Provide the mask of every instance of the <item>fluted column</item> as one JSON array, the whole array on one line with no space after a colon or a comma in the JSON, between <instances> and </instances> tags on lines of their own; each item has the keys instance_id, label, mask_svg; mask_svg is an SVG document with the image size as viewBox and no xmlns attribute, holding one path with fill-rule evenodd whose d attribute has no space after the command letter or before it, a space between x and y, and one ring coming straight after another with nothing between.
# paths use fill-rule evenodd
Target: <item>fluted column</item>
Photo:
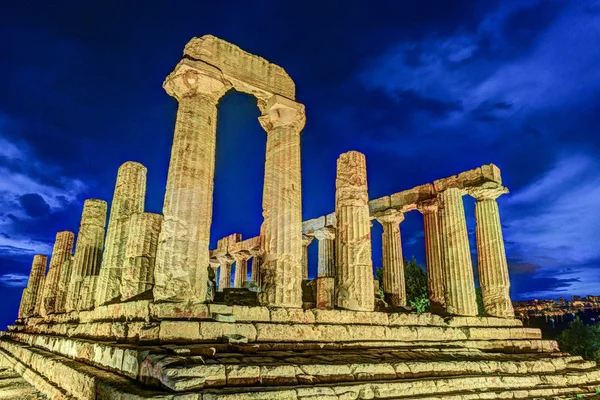
<instances>
[{"instance_id":1,"label":"fluted column","mask_svg":"<svg viewBox=\"0 0 600 400\"><path fill-rule=\"evenodd\" d=\"M262 262L261 256L259 255L255 255L252 259L252 261L251 280L255 282L256 284L260 286L261 260Z\"/></svg>"},{"instance_id":2,"label":"fluted column","mask_svg":"<svg viewBox=\"0 0 600 400\"><path fill-rule=\"evenodd\" d=\"M405 306L407 302L406 293L406 288L404 272L404 265L401 242L400 224L404 219L404 213L391 209L375 216L377 220L383 227L382 241L383 279L383 284L385 301L392 306Z\"/></svg>"},{"instance_id":3,"label":"fluted column","mask_svg":"<svg viewBox=\"0 0 600 400\"><path fill-rule=\"evenodd\" d=\"M308 247L312 242L315 236L303 234L302 237L302 242L303 250L302 257L303 279L306 280L308 279L308 270L309 264L308 251Z\"/></svg>"},{"instance_id":4,"label":"fluted column","mask_svg":"<svg viewBox=\"0 0 600 400\"><path fill-rule=\"evenodd\" d=\"M56 299L55 313L64 313L68 290L69 285L72 274L73 255L71 253L63 263L60 278L58 287L58 291Z\"/></svg>"},{"instance_id":5,"label":"fluted column","mask_svg":"<svg viewBox=\"0 0 600 400\"><path fill-rule=\"evenodd\" d=\"M44 276L41 277L39 284L35 293L32 291L32 295L34 300L33 305L33 309L32 316L41 316L41 309L43 294L43 290L46 278L45 274Z\"/></svg>"},{"instance_id":6,"label":"fluted column","mask_svg":"<svg viewBox=\"0 0 600 400\"><path fill-rule=\"evenodd\" d=\"M140 163L129 161L121 165L117 174L115 188L110 210L110 215L106 235L106 242L95 294L95 302L97 306L118 301L121 296L121 279L125 265L126 249L128 239L129 223L132 215L143 212L145 199L147 169Z\"/></svg>"},{"instance_id":7,"label":"fluted column","mask_svg":"<svg viewBox=\"0 0 600 400\"><path fill-rule=\"evenodd\" d=\"M263 260L261 275L261 289L260 300L261 304L283 307L302 307L302 223L300 145L300 133L305 123L304 105L274 94L262 108L263 114L258 120L267 133L265 173L263 196L263 213L264 221L261 228Z\"/></svg>"},{"instance_id":8,"label":"fluted column","mask_svg":"<svg viewBox=\"0 0 600 400\"><path fill-rule=\"evenodd\" d=\"M510 281L498 205L496 199L509 191L503 186L480 187L470 193L477 199L475 204L476 226L476 238L478 257L478 264L480 284L482 291L482 296L485 313L490 316L505 318L514 318L514 311L510 297Z\"/></svg>"},{"instance_id":9,"label":"fluted column","mask_svg":"<svg viewBox=\"0 0 600 400\"><path fill-rule=\"evenodd\" d=\"M231 284L231 273L232 261L227 258L220 258L219 275L219 281L217 290L222 292L226 288L230 288Z\"/></svg>"},{"instance_id":10,"label":"fluted column","mask_svg":"<svg viewBox=\"0 0 600 400\"><path fill-rule=\"evenodd\" d=\"M249 255L240 253L234 254L235 262L234 288L242 288L243 284L247 279L247 264Z\"/></svg>"},{"instance_id":11,"label":"fluted column","mask_svg":"<svg viewBox=\"0 0 600 400\"><path fill-rule=\"evenodd\" d=\"M366 168L366 160L364 154L354 151L341 154L337 161L336 192L336 201L335 210L337 222L335 247L336 259L336 303L339 308L362 311L374 311L374 290L371 251L371 226L369 213Z\"/></svg>"},{"instance_id":12,"label":"fluted column","mask_svg":"<svg viewBox=\"0 0 600 400\"><path fill-rule=\"evenodd\" d=\"M128 301L149 293L152 289L154 284L154 272L158 239L163 218L162 215L153 213L139 213L134 214L130 217L125 254L125 259L120 284L121 301Z\"/></svg>"},{"instance_id":13,"label":"fluted column","mask_svg":"<svg viewBox=\"0 0 600 400\"><path fill-rule=\"evenodd\" d=\"M74 241L74 233L70 231L60 231L56 235L49 267L43 290L41 309L42 316L57 312L56 307L57 296L59 292L59 283L64 273L63 269L63 265L67 259L71 257Z\"/></svg>"},{"instance_id":14,"label":"fluted column","mask_svg":"<svg viewBox=\"0 0 600 400\"><path fill-rule=\"evenodd\" d=\"M76 249L73 261L71 276L71 280L67 295L67 299L65 307L66 311L78 310L80 298L89 294L82 293L82 289L84 277L98 274L102 255L106 221L107 207L106 201L97 199L85 199L78 235L77 234ZM90 289L89 284L85 288Z\"/></svg>"},{"instance_id":15,"label":"fluted column","mask_svg":"<svg viewBox=\"0 0 600 400\"><path fill-rule=\"evenodd\" d=\"M29 317L35 314L36 304L37 303L41 305L41 301L44 283L47 264L47 256L37 254L39 255L34 255L27 286L23 293L21 308L22 317ZM38 293L40 294L38 300Z\"/></svg>"},{"instance_id":16,"label":"fluted column","mask_svg":"<svg viewBox=\"0 0 600 400\"><path fill-rule=\"evenodd\" d=\"M335 253L334 249L335 237L335 228L331 227L324 227L314 232L315 237L318 241L318 277L335 277Z\"/></svg>"},{"instance_id":17,"label":"fluted column","mask_svg":"<svg viewBox=\"0 0 600 400\"><path fill-rule=\"evenodd\" d=\"M472 264L462 197L464 192L456 188L449 188L439 193L438 198L440 205L439 217L440 227L440 235L442 239L442 248L444 271L444 280L446 307L447 313L455 315L474 316L478 314L476 299Z\"/></svg>"},{"instance_id":18,"label":"fluted column","mask_svg":"<svg viewBox=\"0 0 600 400\"><path fill-rule=\"evenodd\" d=\"M212 221L215 157L217 114L217 105L219 100L231 86L223 80L221 73L216 68L206 65L204 71L191 69L184 59L166 79L163 86L168 94L176 98L179 102L163 209L164 220L159 238L155 271L154 300L182 301L187 300L207 302L210 229Z\"/></svg>"},{"instance_id":19,"label":"fluted column","mask_svg":"<svg viewBox=\"0 0 600 400\"><path fill-rule=\"evenodd\" d=\"M436 199L431 201L423 202L417 205L418 210L423 214L426 261L427 287L432 310L440 312L446 308L444 284L443 265L439 222L438 203Z\"/></svg>"}]
</instances>

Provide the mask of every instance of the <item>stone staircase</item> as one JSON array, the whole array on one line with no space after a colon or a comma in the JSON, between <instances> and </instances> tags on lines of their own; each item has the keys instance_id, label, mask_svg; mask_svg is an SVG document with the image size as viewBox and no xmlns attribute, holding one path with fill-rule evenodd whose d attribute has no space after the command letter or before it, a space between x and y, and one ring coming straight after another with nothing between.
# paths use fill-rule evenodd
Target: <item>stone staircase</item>
<instances>
[{"instance_id":1,"label":"stone staircase","mask_svg":"<svg viewBox=\"0 0 600 400\"><path fill-rule=\"evenodd\" d=\"M595 363L560 352L555 342L541 339L540 330L523 328L519 320L457 317L445 319L429 314L358 313L336 310L285 310L260 307L194 306L173 308L138 303L111 312L60 316L41 321L20 321L0 337L0 367L15 371L40 392L53 399L183 399L187 400L238 399L438 399L573 398L577 395L593 396L600 385L600 370Z\"/></svg>"}]
</instances>

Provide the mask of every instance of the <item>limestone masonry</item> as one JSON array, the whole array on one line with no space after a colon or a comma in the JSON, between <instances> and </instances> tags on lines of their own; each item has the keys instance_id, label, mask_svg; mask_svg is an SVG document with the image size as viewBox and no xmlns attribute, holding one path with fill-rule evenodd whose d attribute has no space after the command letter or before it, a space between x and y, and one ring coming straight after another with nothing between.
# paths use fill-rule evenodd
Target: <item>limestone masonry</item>
<instances>
[{"instance_id":1,"label":"limestone masonry","mask_svg":"<svg viewBox=\"0 0 600 400\"><path fill-rule=\"evenodd\" d=\"M284 69L218 38L208 35L193 39L185 46L184 56L164 82L164 90L178 102L178 108L162 215L144 212L147 168L131 160L119 167L107 225L108 202L97 199L85 200L77 237L70 231L58 231L51 255L34 255L29 280L23 294L16 323L0 334L0 398L63 399L432 399L569 398L594 392L600 385L600 371L594 363L561 352L555 341L542 340L540 330L525 328L514 316L509 292L510 284L497 198L509 191L502 185L501 172L493 163L376 199L369 199L365 155L352 150L339 155L331 214L303 222L302 204L300 135L306 121L304 106L295 99L295 84ZM261 227L254 237L244 238L236 233L218 239L216 249L209 248L212 219L218 101L231 89L254 95L261 113L259 120L267 135ZM401 231L406 212L419 211L424 221L427 285L432 312L418 313L407 302ZM465 194L475 198L477 265L485 316L477 317L476 287L463 203ZM383 294L373 276L371 224L383 226ZM308 280L308 245L318 245L317 278Z\"/></svg>"}]
</instances>

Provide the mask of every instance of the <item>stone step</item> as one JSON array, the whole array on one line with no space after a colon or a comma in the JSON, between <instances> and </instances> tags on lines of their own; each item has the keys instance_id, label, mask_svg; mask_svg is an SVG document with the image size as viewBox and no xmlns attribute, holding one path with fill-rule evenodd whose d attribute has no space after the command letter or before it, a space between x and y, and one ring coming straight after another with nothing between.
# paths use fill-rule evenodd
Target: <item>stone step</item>
<instances>
[{"instance_id":1,"label":"stone step","mask_svg":"<svg viewBox=\"0 0 600 400\"><path fill-rule=\"evenodd\" d=\"M503 327L419 326L401 326L319 323L245 322L212 321L205 321L118 322L96 322L76 324L64 323L28 325L17 325L9 327L9 331L86 338L97 340L135 341L148 343L213 342L232 336L243 337L249 342L361 342L388 341L440 341L541 340L541 331L537 329L512 326ZM217 314L227 318L226 314Z\"/></svg>"},{"instance_id":2,"label":"stone step","mask_svg":"<svg viewBox=\"0 0 600 400\"><path fill-rule=\"evenodd\" d=\"M504 398L517 392L521 398L554 395L590 393L600 384L600 370L596 368L573 372L567 370L559 372L535 372L524 375L513 374L501 375L494 373L482 375L467 375L444 377L432 377L412 379L408 378L362 382L335 383L288 386L279 386L268 388L249 386L196 390L180 394L148 389L133 384L130 380L102 370L38 349L23 344L2 340L0 346L2 352L26 365L25 373L33 372L43 376L77 399L110 399L135 400L144 398L172 400L207 400L274 399L412 399L435 398L439 399Z\"/></svg>"},{"instance_id":3,"label":"stone step","mask_svg":"<svg viewBox=\"0 0 600 400\"><path fill-rule=\"evenodd\" d=\"M0 400L12 400L16 399L27 400L44 400L47 398L37 390L15 371L6 367L0 367Z\"/></svg>"},{"instance_id":4,"label":"stone step","mask_svg":"<svg viewBox=\"0 0 600 400\"><path fill-rule=\"evenodd\" d=\"M238 386L270 386L327 384L343 382L374 381L396 379L432 378L449 376L494 374L501 375L543 373L552 373L577 370L583 371L596 368L595 362L584 361L579 357L548 357L522 360L517 358L509 359L486 354L475 356L447 354L441 358L439 354L422 352L418 361L410 354L378 352L372 350L368 352L343 354L300 354L292 355L225 353L211 357L193 356L149 355L141 365L140 378L144 383L164 386L176 392L209 387Z\"/></svg>"},{"instance_id":5,"label":"stone step","mask_svg":"<svg viewBox=\"0 0 600 400\"><path fill-rule=\"evenodd\" d=\"M141 363L150 354L158 355L167 354L183 356L202 356L210 359L214 354L243 353L248 357L279 357L283 354L290 354L294 357L316 355L329 357L336 354L344 354L346 358L358 357L362 354L377 351L379 359L383 353L393 353L398 360L411 354L415 358L422 358L425 353L432 359L436 353L439 360L449 357L456 359L465 355L496 360L533 360L542 356L563 356L556 349L554 342L547 343L542 341L501 341L496 343L488 341L446 343L442 342L386 342L366 343L362 342L352 343L257 343L245 345L238 345L223 343L172 345L138 346L56 336L10 332L5 334L5 338L18 342L23 343L102 368L106 368L120 374L134 379L138 377ZM484 347L479 349L475 344Z\"/></svg>"}]
</instances>

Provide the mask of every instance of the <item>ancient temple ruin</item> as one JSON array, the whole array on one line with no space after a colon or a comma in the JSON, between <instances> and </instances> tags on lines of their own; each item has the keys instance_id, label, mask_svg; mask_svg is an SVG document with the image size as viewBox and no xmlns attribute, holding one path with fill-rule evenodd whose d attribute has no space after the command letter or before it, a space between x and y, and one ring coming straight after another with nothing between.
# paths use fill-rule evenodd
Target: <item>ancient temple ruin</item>
<instances>
[{"instance_id":1,"label":"ancient temple ruin","mask_svg":"<svg viewBox=\"0 0 600 400\"><path fill-rule=\"evenodd\" d=\"M300 158L300 135L305 123L304 106L295 100L295 85L284 69L209 34L188 42L183 57L162 86L179 102L162 215L145 212L146 168L137 162L126 162L119 168L110 209L104 199L85 200L78 232L58 231L52 255L35 255L16 321L0 338L0 376L21 376L41 398L64 399L436 399L551 398L593 392L600 383L600 371L595 364L561 352L554 341L541 339L541 331L524 327L514 316L509 291L510 284L497 198L506 192L499 168L490 164L375 199L369 199L367 173L365 155L351 150L339 156L331 214L303 221ZM218 240L216 248L210 249L218 101L232 88L255 96L262 115L258 118L267 135L263 200L263 223L254 237L244 238L236 232ZM407 306L401 234L405 214L415 211L423 215L427 281L431 312L419 313ZM478 317L475 282L463 202L464 195L475 197L477 268L486 317ZM383 226L383 297L373 276L371 228L375 222ZM308 245L318 241L318 277L308 280Z\"/></svg>"}]
</instances>

